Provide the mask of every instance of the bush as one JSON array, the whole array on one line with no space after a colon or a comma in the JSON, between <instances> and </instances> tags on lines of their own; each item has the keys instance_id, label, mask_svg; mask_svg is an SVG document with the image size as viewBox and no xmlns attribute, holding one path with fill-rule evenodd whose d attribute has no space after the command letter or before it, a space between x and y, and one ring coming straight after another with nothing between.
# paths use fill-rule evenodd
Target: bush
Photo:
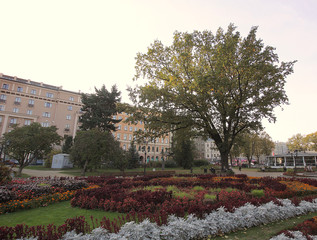
<instances>
[{"instance_id":1,"label":"bush","mask_svg":"<svg viewBox=\"0 0 317 240\"><path fill-rule=\"evenodd\" d=\"M160 161L149 161L151 162L147 163L147 167L148 166L155 168L161 168L162 166L162 162Z\"/></svg>"},{"instance_id":2,"label":"bush","mask_svg":"<svg viewBox=\"0 0 317 240\"><path fill-rule=\"evenodd\" d=\"M165 162L165 167L168 168L174 168L178 167L177 163L173 160L170 159Z\"/></svg>"},{"instance_id":3,"label":"bush","mask_svg":"<svg viewBox=\"0 0 317 240\"><path fill-rule=\"evenodd\" d=\"M1 162L0 165L0 184L10 181L12 178L11 179L12 168L9 167L5 165Z\"/></svg>"},{"instance_id":4,"label":"bush","mask_svg":"<svg viewBox=\"0 0 317 240\"><path fill-rule=\"evenodd\" d=\"M210 163L206 160L202 159L198 160L195 160L193 163L195 167L208 166L209 164Z\"/></svg>"},{"instance_id":5,"label":"bush","mask_svg":"<svg viewBox=\"0 0 317 240\"><path fill-rule=\"evenodd\" d=\"M260 190L255 189L251 191L251 195L255 196L256 197L264 197L265 195L263 188L262 190Z\"/></svg>"}]
</instances>

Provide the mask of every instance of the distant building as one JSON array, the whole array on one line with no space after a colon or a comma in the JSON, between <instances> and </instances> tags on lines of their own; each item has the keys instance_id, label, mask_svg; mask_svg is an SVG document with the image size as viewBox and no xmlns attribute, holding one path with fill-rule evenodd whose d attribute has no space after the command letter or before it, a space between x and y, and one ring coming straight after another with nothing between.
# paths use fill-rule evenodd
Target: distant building
<instances>
[{"instance_id":1,"label":"distant building","mask_svg":"<svg viewBox=\"0 0 317 240\"><path fill-rule=\"evenodd\" d=\"M29 125L34 122L40 123L43 127L56 126L58 129L57 133L63 137L66 135L74 138L79 127L79 118L81 114L82 103L81 102L81 93L64 90L60 87L50 85L7 75L0 73L0 129L1 135L12 130L15 125L21 126L25 125ZM170 149L171 139L169 133L166 136L142 142L142 143L135 142L138 151L140 156L146 157L147 161L159 161L166 158ZM124 120L129 116L125 113L118 113L114 118L123 120L117 124L117 131L113 132L113 136L119 141L121 146L124 150L128 150L131 142L135 137L134 132L140 130L144 130L144 123L140 121L136 123L125 123Z\"/></svg>"},{"instance_id":2,"label":"distant building","mask_svg":"<svg viewBox=\"0 0 317 240\"><path fill-rule=\"evenodd\" d=\"M279 141L275 142L275 148L272 155L274 155L285 154L289 152L288 148L285 142L277 142Z\"/></svg>"},{"instance_id":3,"label":"distant building","mask_svg":"<svg viewBox=\"0 0 317 240\"><path fill-rule=\"evenodd\" d=\"M195 159L204 159L209 161L210 162L215 162L221 159L220 154L220 153L216 146L214 142L214 140L210 139L204 140L204 139L199 137L194 140L195 145L196 149Z\"/></svg>"},{"instance_id":4,"label":"distant building","mask_svg":"<svg viewBox=\"0 0 317 240\"><path fill-rule=\"evenodd\" d=\"M266 161L266 165L269 167L276 168L285 168L283 167L290 168L296 168L294 167L302 168L310 166L313 167L313 166L317 166L317 153L315 152L295 152L297 153L291 152L292 153L288 152L289 153L280 154L276 154L273 156L268 156Z\"/></svg>"},{"instance_id":5,"label":"distant building","mask_svg":"<svg viewBox=\"0 0 317 240\"><path fill-rule=\"evenodd\" d=\"M1 135L12 130L12 127L16 125L29 125L34 122L38 122L44 127L48 127L53 125L58 128L58 134L62 136L66 135L75 136L78 126L78 120L80 113L81 105L82 107L80 93L64 90L60 87L50 85L20 78L6 75L0 73L0 127Z\"/></svg>"}]
</instances>

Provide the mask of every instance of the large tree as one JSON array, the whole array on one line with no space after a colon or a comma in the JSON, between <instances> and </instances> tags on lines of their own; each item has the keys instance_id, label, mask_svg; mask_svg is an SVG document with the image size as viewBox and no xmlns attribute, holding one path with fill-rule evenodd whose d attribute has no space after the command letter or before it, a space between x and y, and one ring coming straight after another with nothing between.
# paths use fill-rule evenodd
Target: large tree
<instances>
[{"instance_id":1,"label":"large tree","mask_svg":"<svg viewBox=\"0 0 317 240\"><path fill-rule=\"evenodd\" d=\"M306 151L308 148L308 144L306 140L305 141L305 136L299 133L295 135L294 135L290 138L288 140L286 144L290 152L291 151L296 151L294 150L302 151Z\"/></svg>"},{"instance_id":2,"label":"large tree","mask_svg":"<svg viewBox=\"0 0 317 240\"><path fill-rule=\"evenodd\" d=\"M287 75L293 72L293 62L279 62L278 57L272 46L264 46L262 40L256 37L257 27L252 27L248 35L243 39L231 23L225 33L220 27L215 35L209 31L188 33L175 32L172 46L164 46L158 39L149 47L147 53L138 53L136 59L136 70L135 81L143 77L148 79L148 83L130 90L130 95L138 110L147 116L147 120L152 130L162 133L177 129L190 127L213 139L221 155L222 168L228 168L228 155L237 135L245 129L256 130L262 127L261 120L265 118L271 121L275 121L274 108L288 102L284 87Z\"/></svg>"},{"instance_id":3,"label":"large tree","mask_svg":"<svg viewBox=\"0 0 317 240\"><path fill-rule=\"evenodd\" d=\"M9 157L17 160L19 165L17 176L21 176L22 171L24 167L28 166L31 162L37 159L42 159L49 153L50 153L54 145L58 145L61 141L61 137L56 133L57 129L55 126L47 127L43 127L38 123L32 123L31 125L20 127L16 127L10 132L4 134L4 142L6 143L5 152Z\"/></svg>"},{"instance_id":4,"label":"large tree","mask_svg":"<svg viewBox=\"0 0 317 240\"><path fill-rule=\"evenodd\" d=\"M117 114L118 110L117 109L117 105L121 100L120 96L121 92L116 89L118 88L114 85L111 89L111 92L108 91L104 85L99 89L95 88L95 94L82 94L82 101L83 105L82 109L83 113L80 118L81 126L79 127L83 130L88 130L92 129L97 128L103 131L108 131L108 132L116 130L115 124L122 120L112 118Z\"/></svg>"}]
</instances>

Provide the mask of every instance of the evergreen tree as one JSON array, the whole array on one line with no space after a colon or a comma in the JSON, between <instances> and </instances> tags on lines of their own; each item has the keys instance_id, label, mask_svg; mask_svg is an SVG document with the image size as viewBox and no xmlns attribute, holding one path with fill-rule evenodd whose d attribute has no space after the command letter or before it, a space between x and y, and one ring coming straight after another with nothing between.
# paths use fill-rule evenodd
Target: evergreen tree
<instances>
[{"instance_id":1,"label":"evergreen tree","mask_svg":"<svg viewBox=\"0 0 317 240\"><path fill-rule=\"evenodd\" d=\"M139 165L139 155L137 151L136 147L134 143L134 141L132 141L129 148L127 153L126 156L127 154L128 164L128 168L130 169L137 168Z\"/></svg>"},{"instance_id":2,"label":"evergreen tree","mask_svg":"<svg viewBox=\"0 0 317 240\"><path fill-rule=\"evenodd\" d=\"M106 131L108 132L116 130L115 124L121 121L112 117L117 114L118 110L117 109L117 105L121 100L120 96L121 92L117 90L117 86L113 85L110 93L104 86L104 84L100 90L95 87L95 94L82 94L82 101L83 105L82 109L83 113L80 118L81 126L80 125L81 130L89 130L97 128L102 131Z\"/></svg>"}]
</instances>

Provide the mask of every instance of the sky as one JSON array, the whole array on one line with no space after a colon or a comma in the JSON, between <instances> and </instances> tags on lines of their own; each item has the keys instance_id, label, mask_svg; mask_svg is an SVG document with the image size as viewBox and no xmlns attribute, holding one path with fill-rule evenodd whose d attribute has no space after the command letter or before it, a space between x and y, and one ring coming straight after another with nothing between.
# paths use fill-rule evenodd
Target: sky
<instances>
[{"instance_id":1,"label":"sky","mask_svg":"<svg viewBox=\"0 0 317 240\"><path fill-rule=\"evenodd\" d=\"M0 73L62 87L63 89L77 92L92 93L95 87L99 89L103 84L110 90L115 83L122 94L122 102L130 102L126 88L143 82L133 82L135 71L135 58L138 52L145 53L153 40L159 40L165 45L171 45L174 31L188 32L208 30L214 33L220 27L226 30L230 23L234 24L243 37L247 35L252 26L258 26L257 37L262 39L264 44L275 47L280 60L285 62L297 60L293 74L287 77L285 89L290 103L275 109L276 123L263 122L266 132L276 141L284 142L297 133L305 135L317 131L317 112L315 107L317 84L316 78L317 64L317 26L317 1L313 0L114 0L53 0L0 0Z\"/></svg>"}]
</instances>

